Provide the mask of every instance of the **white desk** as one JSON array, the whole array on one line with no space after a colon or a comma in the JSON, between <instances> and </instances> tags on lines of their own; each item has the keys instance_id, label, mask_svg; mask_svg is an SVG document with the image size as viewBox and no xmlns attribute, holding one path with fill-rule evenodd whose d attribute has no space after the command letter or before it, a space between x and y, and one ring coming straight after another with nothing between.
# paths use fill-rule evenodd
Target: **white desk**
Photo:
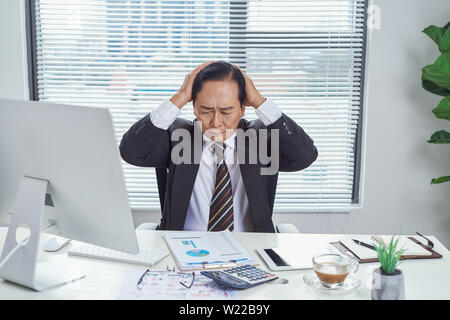
<instances>
[{"instance_id":1,"label":"white desk","mask_svg":"<svg viewBox=\"0 0 450 320\"><path fill-rule=\"evenodd\" d=\"M39 293L0 279L0 299L116 299L121 288L123 275L130 269L146 271L146 267L127 264L71 256L67 255L68 246L56 253L41 253L40 261L55 261L64 262L74 268L81 270L86 274L86 278L51 290ZM443 259L417 260L406 260L402 262L399 268L403 270L405 279L406 299L450 299L450 252L434 237L429 237L435 244L435 250L443 255ZM379 267L378 263L361 264L356 276L362 281L360 288L348 295L334 296L321 295L311 292L305 285L302 278L307 270L276 272L282 280L241 291L239 299L265 299L269 300L284 299L371 299L371 293L372 269ZM235 233L242 243L256 258L261 259L254 249L261 247L274 247L280 245L289 245L300 250L304 248L313 246L316 253L325 252L329 242L350 237L350 235L304 234L275 234L253 233ZM157 231L137 230L140 246L144 249L161 248L168 249L162 237L164 231ZM170 255L157 265L155 269L177 266ZM0 227L0 251L3 246L7 231L6 227ZM261 260L261 267L267 269L265 263ZM49 235L44 234L42 239L46 239Z\"/></svg>"}]
</instances>

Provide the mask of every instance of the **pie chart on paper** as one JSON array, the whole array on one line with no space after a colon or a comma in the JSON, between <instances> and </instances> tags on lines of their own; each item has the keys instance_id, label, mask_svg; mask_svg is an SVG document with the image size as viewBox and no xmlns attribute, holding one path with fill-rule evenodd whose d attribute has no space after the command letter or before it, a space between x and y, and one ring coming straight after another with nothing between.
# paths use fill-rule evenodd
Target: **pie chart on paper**
<instances>
[{"instance_id":1,"label":"pie chart on paper","mask_svg":"<svg viewBox=\"0 0 450 320\"><path fill-rule=\"evenodd\" d=\"M201 257L209 255L209 251L201 249L193 249L195 250L190 250L185 253L188 255L194 257Z\"/></svg>"}]
</instances>

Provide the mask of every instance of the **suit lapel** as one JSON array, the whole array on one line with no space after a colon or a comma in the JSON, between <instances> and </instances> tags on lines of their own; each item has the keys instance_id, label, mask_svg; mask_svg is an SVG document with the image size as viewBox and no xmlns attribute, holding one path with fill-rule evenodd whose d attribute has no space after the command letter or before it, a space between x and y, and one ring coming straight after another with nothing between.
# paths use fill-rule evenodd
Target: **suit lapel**
<instances>
[{"instance_id":1,"label":"suit lapel","mask_svg":"<svg viewBox=\"0 0 450 320\"><path fill-rule=\"evenodd\" d=\"M173 195L171 203L172 203L171 217L172 217L171 225L171 229L177 230L181 230L183 229L190 200L193 188L199 168L199 164L182 164L175 166L175 169L173 183Z\"/></svg>"},{"instance_id":2,"label":"suit lapel","mask_svg":"<svg viewBox=\"0 0 450 320\"><path fill-rule=\"evenodd\" d=\"M269 209L264 205L268 201L261 201L261 197L268 196L267 183L265 177L260 174L261 166L258 159L256 164L249 164L245 162L246 158L248 162L250 152L257 152L258 148L255 146L249 146L248 140L245 142L245 159L240 159L239 160L241 174L248 200L254 227L254 231L259 232L274 232L272 223ZM241 119L238 128L245 130L247 129Z\"/></svg>"},{"instance_id":3,"label":"suit lapel","mask_svg":"<svg viewBox=\"0 0 450 320\"><path fill-rule=\"evenodd\" d=\"M194 150L195 146L195 139L196 135L200 134L200 139L202 134L198 125L196 125L194 120L194 124L191 131L191 164L180 164L174 166L173 181L172 180L173 188L172 186L173 193L171 201L172 206L171 215L171 229L178 230L182 230L184 227L185 220L197 174L199 169L199 160L194 159L195 154ZM203 144L200 144L201 148L200 153L200 157L203 148Z\"/></svg>"}]
</instances>

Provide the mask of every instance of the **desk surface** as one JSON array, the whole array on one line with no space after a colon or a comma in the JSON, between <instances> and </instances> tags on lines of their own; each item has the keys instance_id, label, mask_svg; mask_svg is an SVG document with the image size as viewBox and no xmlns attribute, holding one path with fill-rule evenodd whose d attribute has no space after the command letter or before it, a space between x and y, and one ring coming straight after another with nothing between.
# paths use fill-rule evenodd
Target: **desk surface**
<instances>
[{"instance_id":1,"label":"desk surface","mask_svg":"<svg viewBox=\"0 0 450 320\"><path fill-rule=\"evenodd\" d=\"M84 279L40 293L0 279L0 299L116 299L121 289L123 276L131 269L144 272L146 268L142 266L71 256L67 256L68 246L56 253L41 253L39 261L58 261L80 270L87 275ZM331 296L315 293L309 290L303 282L302 276L311 270L302 270L278 272L279 280L246 290L240 291L239 299L266 299L270 300L283 299L371 299L371 293L372 271L380 265L377 263L361 264L355 276L361 280L361 286L355 291L347 295ZM406 299L450 299L450 252L433 236L429 237L435 244L435 250L443 255L443 259L417 260L403 260L399 268L404 272ZM315 253L327 252L329 242L356 236L358 235L300 234L240 233L236 232L236 236L241 242L261 263L260 268L268 268L254 249L263 247L267 248L287 245L297 249ZM138 239L141 249L148 250L159 248L167 250L162 231L137 230ZM163 269L177 266L170 255L153 268ZM6 238L7 228L0 227L0 251ZM42 234L42 240L46 239L50 235Z\"/></svg>"}]
</instances>

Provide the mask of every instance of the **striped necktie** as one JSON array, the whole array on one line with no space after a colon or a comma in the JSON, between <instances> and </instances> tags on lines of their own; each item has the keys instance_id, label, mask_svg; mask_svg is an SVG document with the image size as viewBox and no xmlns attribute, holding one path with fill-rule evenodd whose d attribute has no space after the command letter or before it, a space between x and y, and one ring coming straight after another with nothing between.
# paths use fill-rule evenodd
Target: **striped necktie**
<instances>
[{"instance_id":1,"label":"striped necktie","mask_svg":"<svg viewBox=\"0 0 450 320\"><path fill-rule=\"evenodd\" d=\"M208 231L220 231L228 229L232 232L234 228L233 207L233 201L231 180L229 172L224 159L226 144L222 145L215 143L212 145L217 156L217 161L215 183L213 194L210 205L210 210L208 226Z\"/></svg>"}]
</instances>

